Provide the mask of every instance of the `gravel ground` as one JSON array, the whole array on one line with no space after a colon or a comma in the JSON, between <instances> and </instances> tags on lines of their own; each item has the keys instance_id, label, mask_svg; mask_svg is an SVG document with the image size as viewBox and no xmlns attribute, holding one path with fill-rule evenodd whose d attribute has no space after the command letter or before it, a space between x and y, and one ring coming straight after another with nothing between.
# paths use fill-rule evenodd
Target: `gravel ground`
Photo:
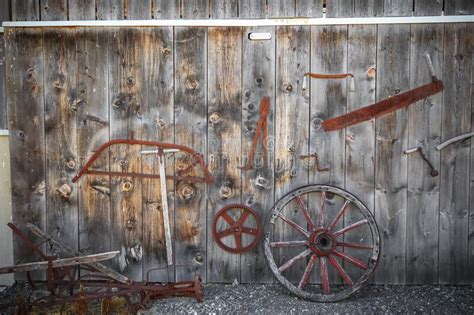
<instances>
[{"instance_id":1,"label":"gravel ground","mask_svg":"<svg viewBox=\"0 0 474 315\"><path fill-rule=\"evenodd\" d=\"M366 287L348 299L337 303L318 303L302 300L288 294L286 290L278 284L260 285L223 285L209 284L204 286L205 292L205 301L198 305L194 300L186 298L176 298L157 302L146 314L154 314L161 313L165 314L176 313L199 314L257 313L274 314L296 314L337 313L341 314L366 313L415 313L462 314L474 314L474 286L403 286L387 285L383 286L375 285Z\"/></svg>"},{"instance_id":2,"label":"gravel ground","mask_svg":"<svg viewBox=\"0 0 474 315\"><path fill-rule=\"evenodd\" d=\"M339 314L410 313L463 314L474 314L474 285L468 286L414 286L374 285L366 287L348 299L337 303L318 303L302 300L290 295L284 288L277 284L257 285L237 285L207 284L203 287L205 291L205 301L199 304L192 298L176 298L157 301L151 309L142 313L147 314L238 314L247 313L278 314L300 314L335 313ZM0 304L10 299L18 293L18 286L8 288L0 288ZM90 314L100 314L100 302L90 303L88 310ZM113 314L127 314L122 306L118 306ZM0 311L0 314L13 314L13 309ZM58 310L43 311L42 314L53 313L58 314Z\"/></svg>"}]
</instances>

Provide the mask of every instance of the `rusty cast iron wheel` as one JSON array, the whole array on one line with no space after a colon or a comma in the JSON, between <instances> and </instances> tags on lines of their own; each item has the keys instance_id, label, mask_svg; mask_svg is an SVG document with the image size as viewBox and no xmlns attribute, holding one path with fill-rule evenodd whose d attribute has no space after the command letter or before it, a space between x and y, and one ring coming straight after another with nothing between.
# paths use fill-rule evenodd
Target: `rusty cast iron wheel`
<instances>
[{"instance_id":1,"label":"rusty cast iron wheel","mask_svg":"<svg viewBox=\"0 0 474 315\"><path fill-rule=\"evenodd\" d=\"M217 212L213 219L212 228L213 237L218 246L224 250L231 253L241 253L249 251L257 245L262 233L262 226L259 218L256 212L249 207L239 204L232 204L226 206ZM233 237L235 241L235 248L225 244L223 240L228 237ZM248 245L243 245L243 241L242 236L244 235L253 238ZM245 223L251 219L255 220L256 227L248 227ZM220 221L226 222L226 228L221 230L216 229ZM234 211L240 212L240 217L234 219L231 214Z\"/></svg>"},{"instance_id":2,"label":"rusty cast iron wheel","mask_svg":"<svg viewBox=\"0 0 474 315\"><path fill-rule=\"evenodd\" d=\"M380 238L377 226L373 216L364 204L348 192L336 187L325 185L311 185L296 189L279 200L273 207L267 218L265 226L264 253L268 264L273 274L284 287L298 297L319 302L335 302L346 298L358 290L370 279L377 265L380 249Z\"/></svg>"}]
</instances>

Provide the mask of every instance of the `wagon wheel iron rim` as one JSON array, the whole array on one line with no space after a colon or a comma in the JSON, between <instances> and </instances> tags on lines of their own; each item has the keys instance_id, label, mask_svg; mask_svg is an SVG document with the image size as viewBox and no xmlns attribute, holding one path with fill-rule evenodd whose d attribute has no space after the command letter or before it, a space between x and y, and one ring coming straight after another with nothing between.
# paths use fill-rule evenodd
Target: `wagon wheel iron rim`
<instances>
[{"instance_id":1,"label":"wagon wheel iron rim","mask_svg":"<svg viewBox=\"0 0 474 315\"><path fill-rule=\"evenodd\" d=\"M319 302L334 302L343 300L362 288L374 273L379 258L380 248L380 235L374 217L365 205L353 195L342 189L327 185L310 185L296 189L280 199L273 207L268 215L264 228L265 232L263 246L265 258L273 274L284 287L298 297ZM275 225L279 220L281 225L286 226L299 236L297 240L281 240L272 238ZM297 249L298 253L276 264L273 250ZM367 226L364 231L370 236L369 244L346 241L345 237L354 238L363 226ZM295 267L296 263L301 261L305 262L305 267L298 279L289 280L285 273ZM292 203L298 208L301 219L296 222L283 212ZM361 219L354 222L350 222L345 226L340 227L345 215L357 213ZM315 195L319 197L319 204L310 204L306 207L305 198ZM328 275L329 270L333 270L342 284L331 284L331 279ZM343 203L333 209L328 209L329 199L334 200L336 197ZM315 273L321 277L319 284L310 283L311 276ZM347 250L359 252L364 255L364 259L353 257L352 252L348 255ZM350 275L347 269L358 270L359 274L356 278ZM301 220L304 224L297 223Z\"/></svg>"},{"instance_id":2,"label":"wagon wheel iron rim","mask_svg":"<svg viewBox=\"0 0 474 315\"><path fill-rule=\"evenodd\" d=\"M213 239L221 249L231 253L243 253L252 250L258 243L262 234L262 225L258 215L252 208L239 204L232 204L226 206L217 212L213 220L212 227ZM233 237L235 241L235 247L232 247L225 244L223 240L228 237ZM253 240L248 244L244 246L242 238L243 235L253 237ZM221 219L227 223L228 227L222 230L218 230L218 223ZM236 210L240 211L240 218L235 219L228 213ZM250 227L245 224L252 218L255 222L256 227Z\"/></svg>"}]
</instances>

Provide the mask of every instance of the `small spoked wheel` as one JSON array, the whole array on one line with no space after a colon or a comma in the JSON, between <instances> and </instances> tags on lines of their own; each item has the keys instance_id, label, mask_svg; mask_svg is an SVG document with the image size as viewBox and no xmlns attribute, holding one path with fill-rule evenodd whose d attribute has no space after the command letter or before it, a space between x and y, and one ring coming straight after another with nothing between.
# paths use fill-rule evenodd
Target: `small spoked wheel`
<instances>
[{"instance_id":1,"label":"small spoked wheel","mask_svg":"<svg viewBox=\"0 0 474 315\"><path fill-rule=\"evenodd\" d=\"M268 264L273 274L283 286L298 297L320 302L335 302L346 298L358 290L368 281L375 270L379 256L380 240L378 229L373 216L364 204L351 194L339 188L326 185L310 185L294 190L279 200L270 212L265 225L264 253Z\"/></svg>"},{"instance_id":2,"label":"small spoked wheel","mask_svg":"<svg viewBox=\"0 0 474 315\"><path fill-rule=\"evenodd\" d=\"M226 206L217 212L213 220L212 229L213 237L218 246L224 250L231 253L243 253L251 250L257 245L262 233L262 227L257 213L252 209L244 205L238 204L232 204Z\"/></svg>"}]
</instances>

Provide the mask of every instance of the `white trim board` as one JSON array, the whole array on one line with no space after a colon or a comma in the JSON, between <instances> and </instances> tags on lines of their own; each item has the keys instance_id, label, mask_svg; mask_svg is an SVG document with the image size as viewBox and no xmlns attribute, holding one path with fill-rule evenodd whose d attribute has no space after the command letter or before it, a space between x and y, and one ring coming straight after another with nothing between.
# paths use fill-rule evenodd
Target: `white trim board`
<instances>
[{"instance_id":1,"label":"white trim board","mask_svg":"<svg viewBox=\"0 0 474 315\"><path fill-rule=\"evenodd\" d=\"M3 22L3 28L29 28L56 27L155 27L160 26L193 27L243 27L274 26L337 25L358 25L381 24L428 24L461 23L470 23L474 22L474 15L458 15L454 16L433 16L389 17L338 18L286 18L264 19L219 19L197 20L184 19L178 20L94 20L72 21L29 21Z\"/></svg>"}]
</instances>

